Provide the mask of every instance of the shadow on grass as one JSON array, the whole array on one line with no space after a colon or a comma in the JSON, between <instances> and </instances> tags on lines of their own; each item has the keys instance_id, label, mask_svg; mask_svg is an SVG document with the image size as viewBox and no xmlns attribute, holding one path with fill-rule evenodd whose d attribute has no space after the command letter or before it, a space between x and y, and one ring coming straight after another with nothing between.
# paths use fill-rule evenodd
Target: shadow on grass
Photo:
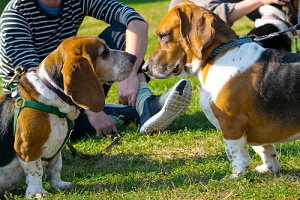
<instances>
[{"instance_id":1,"label":"shadow on grass","mask_svg":"<svg viewBox=\"0 0 300 200\"><path fill-rule=\"evenodd\" d=\"M103 190L115 191L117 187L119 191L126 192L142 189L163 189L186 186L193 184L207 185L210 179L218 180L225 176L227 172L222 170L208 168L202 163L211 163L209 165L218 159L224 161L227 159L226 154L218 155L209 155L206 157L195 156L191 163L191 158L174 158L164 161L152 160L150 154L140 154L136 155L132 154L121 154L105 156L100 160L93 159L88 161L77 160L70 166L65 166L69 164L64 163L64 169L69 168L74 168L74 177L86 180L87 184L75 184L74 190L79 191L85 191L98 192ZM100 180L101 176L113 176L109 181ZM196 165L199 163L198 169L191 169L190 164ZM90 178L93 182L98 177L99 181L95 181L95 183L88 183ZM201 165L206 168L202 171L200 167ZM73 166L76 162L77 166Z\"/></svg>"},{"instance_id":2,"label":"shadow on grass","mask_svg":"<svg viewBox=\"0 0 300 200\"><path fill-rule=\"evenodd\" d=\"M175 158L164 161L156 161L151 159L151 155L145 154L140 154L136 155L130 154L122 154L107 156L100 160L95 160L80 162L80 166L75 167L74 177L84 177L88 181L84 184L78 184L74 181L75 186L71 192L99 192L103 191L116 192L128 192L140 190L146 190L150 189L150 191L161 190L176 188L185 188L191 185L196 185L200 186L199 189L205 191L205 185L208 185L210 180L219 181L230 173L230 164L227 160L226 152L216 155L210 155L203 157L197 156L193 157L193 162L198 169L191 168L190 158ZM267 174L261 174L248 170L244 178L248 179L248 182L260 182L263 178L270 179L279 175L292 179L299 179L300 169L290 170L284 170L279 174L275 175ZM226 165L225 170L216 163L215 167L211 164L217 161ZM101 177L110 176L109 181L99 178L99 181L94 181L96 177ZM89 170L86 169L81 172L80 167L88 164ZM90 178L93 183L88 183Z\"/></svg>"},{"instance_id":3,"label":"shadow on grass","mask_svg":"<svg viewBox=\"0 0 300 200\"><path fill-rule=\"evenodd\" d=\"M180 158L176 157L160 160L152 159L153 154L146 154L142 153L136 154L126 154L122 153L115 155L108 155L99 160L95 159L87 161L77 160L67 159L64 165L70 170L76 169L73 177L79 180L86 179L87 183L83 184L79 184L74 181L75 185L72 192L85 191L92 192L111 191L127 192L150 189L151 191L178 188L185 188L191 185L195 185L199 186L199 190L205 190L205 186L212 180L218 182L231 173L231 165L228 160L224 150L214 155L208 154L191 156ZM262 164L260 159L250 147L250 166L244 177L247 183L258 183L267 179L277 178L286 180L299 181L300 177L300 168L291 168L285 165L279 174L270 174L272 173L260 174L253 171L258 161L258 165ZM292 157L298 153L299 142L289 143L280 145L280 153L283 160L289 160L289 157L293 151ZM69 163L72 160L76 162Z\"/></svg>"},{"instance_id":4,"label":"shadow on grass","mask_svg":"<svg viewBox=\"0 0 300 200\"><path fill-rule=\"evenodd\" d=\"M224 175L225 171L213 172L200 172L189 169L188 164L190 159L182 158L175 158L164 161L152 160L150 154L125 154L121 153L116 155L107 155L99 159L95 158L88 160L83 160L79 158L74 158L69 154L63 161L62 179L65 181L71 181L75 185L71 188L66 190L67 193L83 194L87 192L103 192L107 191L112 192L127 192L139 190L160 190L178 187L187 186L194 184L206 185L210 179L218 179ZM193 162L201 163L206 162L209 160L213 161L220 158L220 154L216 156L201 157L197 156L195 157ZM26 188L19 188L11 191L11 196L18 195L19 197L24 195ZM222 159L226 159L226 154L221 155ZM182 168L179 172L173 173L174 171L178 171L178 168ZM77 183L75 182L80 182L84 180L83 184ZM47 191L51 192L48 187ZM22 187L26 186L22 183Z\"/></svg>"},{"instance_id":5,"label":"shadow on grass","mask_svg":"<svg viewBox=\"0 0 300 200\"><path fill-rule=\"evenodd\" d=\"M167 159L153 159L153 154L145 153L139 153L135 154L129 153L119 153L115 155L106 155L100 159L83 160L79 158L73 158L69 153L63 161L63 165L62 176L63 180L74 182L74 188L67 190L67 193L75 194L83 194L86 192L96 193L97 192L120 192L145 191L149 190L152 191L179 188L185 188L194 185L199 186L199 191L205 192L205 186L209 185L209 181L215 181L218 186L220 180L231 173L231 166L227 158L225 151L218 151L217 154L192 155L179 157L171 157ZM285 166L278 175L262 174L262 175L252 171L257 163L261 164L261 160L250 147L250 166L245 177L248 183L262 182L266 179L270 179L282 176L284 180L300 180L300 168L293 168L293 166ZM183 117L175 120L168 129L174 134L178 134L178 129L183 129L187 126L189 130L207 130L214 128L208 121L202 112L198 112L194 114L184 114ZM299 156L299 141L276 145L281 157L280 162L286 162L291 157ZM17 192L18 195L22 195L22 192ZM256 162L255 165L252 161Z\"/></svg>"},{"instance_id":6,"label":"shadow on grass","mask_svg":"<svg viewBox=\"0 0 300 200\"><path fill-rule=\"evenodd\" d=\"M172 132L178 132L178 130L187 128L189 130L197 130L201 129L202 130L206 130L215 128L208 120L203 112L199 111L196 112L192 114L184 114L174 120L167 129L171 131Z\"/></svg>"},{"instance_id":7,"label":"shadow on grass","mask_svg":"<svg viewBox=\"0 0 300 200\"><path fill-rule=\"evenodd\" d=\"M148 190L152 191L179 188L185 188L194 185L199 186L199 191L205 192L205 187L212 180L218 182L225 176L230 174L230 164L224 151L216 155L194 156L181 158L175 157L163 161L152 159L152 154L130 154L120 153L116 155L106 155L100 159L95 158L88 160L83 160L79 158L73 158L69 153L63 161L62 180L73 182L74 187L65 191L68 193L84 194L86 192L123 192L127 193L133 191ZM270 179L278 177L284 177L284 179L299 180L300 173L300 169L282 170L278 175L264 174L259 174L248 169L244 178L248 179L247 183L261 182L265 179ZM24 195L25 189L23 188L12 191L12 195ZM283 154L287 153L283 150Z\"/></svg>"}]
</instances>

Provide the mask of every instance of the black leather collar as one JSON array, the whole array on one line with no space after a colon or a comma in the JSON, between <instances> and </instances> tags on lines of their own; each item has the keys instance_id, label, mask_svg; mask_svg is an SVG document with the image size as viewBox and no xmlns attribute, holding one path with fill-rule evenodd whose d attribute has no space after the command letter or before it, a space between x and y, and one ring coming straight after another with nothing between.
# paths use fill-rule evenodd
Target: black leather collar
<instances>
[{"instance_id":1,"label":"black leather collar","mask_svg":"<svg viewBox=\"0 0 300 200\"><path fill-rule=\"evenodd\" d=\"M75 104L71 98L71 97L68 96L63 92L53 86L42 74L37 71L37 75L44 84L51 90L55 93L64 101L70 105L74 105L75 106L78 108L81 108L76 104Z\"/></svg>"}]
</instances>

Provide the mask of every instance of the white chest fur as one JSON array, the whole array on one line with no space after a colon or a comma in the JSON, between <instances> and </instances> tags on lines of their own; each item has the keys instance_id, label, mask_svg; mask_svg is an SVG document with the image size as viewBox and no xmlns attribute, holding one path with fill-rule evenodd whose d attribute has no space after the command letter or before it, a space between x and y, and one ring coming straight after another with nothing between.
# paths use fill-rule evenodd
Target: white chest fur
<instances>
[{"instance_id":1,"label":"white chest fur","mask_svg":"<svg viewBox=\"0 0 300 200\"><path fill-rule=\"evenodd\" d=\"M79 110L74 106L68 104L58 97L58 95L44 85L44 84L38 77L35 73L28 73L27 76L28 79L32 84L37 92L42 95L39 96L40 102L44 103L44 104L57 107L61 112L66 113L68 118L72 120L76 118L79 114ZM68 124L66 118L61 118L54 114L48 113L51 130L51 132L47 141L42 148L42 157L49 158L53 156L58 150L62 145L65 139L68 132ZM40 71L45 77L49 78L45 71L41 67Z\"/></svg>"},{"instance_id":2,"label":"white chest fur","mask_svg":"<svg viewBox=\"0 0 300 200\"><path fill-rule=\"evenodd\" d=\"M42 157L45 158L49 158L55 155L60 147L62 146L64 141L66 138L68 131L68 126L67 119L65 118L61 118L55 115L51 114L49 114L50 125L51 127L51 132L49 138L42 148Z\"/></svg>"},{"instance_id":3,"label":"white chest fur","mask_svg":"<svg viewBox=\"0 0 300 200\"><path fill-rule=\"evenodd\" d=\"M220 126L217 119L213 113L210 104L216 100L220 91L228 80L245 71L251 67L260 57L262 52L264 49L259 45L255 43L247 43L237 47L229 50L221 57L216 59L210 68L206 76L205 82L203 79L203 72L201 69L199 72L198 77L201 84L200 91L200 105L202 109L206 116L213 125L220 130Z\"/></svg>"}]
</instances>

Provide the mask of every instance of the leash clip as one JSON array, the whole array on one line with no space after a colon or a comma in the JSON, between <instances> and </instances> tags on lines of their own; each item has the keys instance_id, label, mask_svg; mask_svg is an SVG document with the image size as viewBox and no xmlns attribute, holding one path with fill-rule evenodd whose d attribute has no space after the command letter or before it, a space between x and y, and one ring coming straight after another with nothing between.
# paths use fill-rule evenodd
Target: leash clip
<instances>
[{"instance_id":1,"label":"leash clip","mask_svg":"<svg viewBox=\"0 0 300 200\"><path fill-rule=\"evenodd\" d=\"M22 66L19 66L15 68L13 77L9 80L9 82L3 87L6 89L10 89L10 86L17 77L22 76L25 72L26 74L27 69Z\"/></svg>"}]
</instances>

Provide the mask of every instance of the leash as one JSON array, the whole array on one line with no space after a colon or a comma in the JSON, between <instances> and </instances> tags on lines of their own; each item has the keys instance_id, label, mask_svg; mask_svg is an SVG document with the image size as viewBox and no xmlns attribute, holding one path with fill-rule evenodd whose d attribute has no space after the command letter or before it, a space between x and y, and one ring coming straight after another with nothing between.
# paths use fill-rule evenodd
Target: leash
<instances>
[{"instance_id":1,"label":"leash","mask_svg":"<svg viewBox=\"0 0 300 200\"><path fill-rule=\"evenodd\" d=\"M19 66L15 69L13 77L10 80L5 86L6 89L10 89L12 92L11 96L15 99L15 107L13 121L13 133L15 134L16 129L17 119L22 108L27 107L33 108L45 112L57 115L61 118L66 118L68 126L68 131L64 140L62 144L56 153L52 156L48 158L41 157L41 160L48 162L50 162L63 148L66 144L68 146L71 152L73 157L77 156L83 159L88 159L96 157L101 157L114 146L118 143L121 138L119 134L115 133L111 134L112 141L107 147L102 150L97 154L93 155L81 153L82 152L77 151L71 143L69 138L74 128L74 122L68 118L66 113L62 113L57 107L51 106L38 102L27 100L19 96L18 91L16 85L12 85L12 84L16 78L22 76L28 70L22 66ZM18 104L21 103L21 105Z\"/></svg>"},{"instance_id":2,"label":"leash","mask_svg":"<svg viewBox=\"0 0 300 200\"><path fill-rule=\"evenodd\" d=\"M261 36L257 36L259 37L254 38L255 43L256 42L271 38L284 34L288 32L292 32L300 29L300 24L298 24L294 26L281 31L275 32L267 35Z\"/></svg>"},{"instance_id":3,"label":"leash","mask_svg":"<svg viewBox=\"0 0 300 200\"><path fill-rule=\"evenodd\" d=\"M296 53L300 53L298 45L298 38L296 30L299 30L300 28L300 24L298 24L296 25L291 27L284 30L272 33L267 35L261 36L259 36L253 39L253 41L257 42L267 39L272 38L278 36L279 36L288 32L292 32L294 36L295 42Z\"/></svg>"},{"instance_id":4,"label":"leash","mask_svg":"<svg viewBox=\"0 0 300 200\"><path fill-rule=\"evenodd\" d=\"M69 142L66 143L69 148L71 152L73 157L75 157L77 156L83 159L99 158L105 155L105 153L111 149L114 146L118 143L121 137L120 135L116 133L112 133L111 136L111 143L97 154L92 154L94 155L89 154L85 154L77 151L71 143Z\"/></svg>"}]
</instances>

